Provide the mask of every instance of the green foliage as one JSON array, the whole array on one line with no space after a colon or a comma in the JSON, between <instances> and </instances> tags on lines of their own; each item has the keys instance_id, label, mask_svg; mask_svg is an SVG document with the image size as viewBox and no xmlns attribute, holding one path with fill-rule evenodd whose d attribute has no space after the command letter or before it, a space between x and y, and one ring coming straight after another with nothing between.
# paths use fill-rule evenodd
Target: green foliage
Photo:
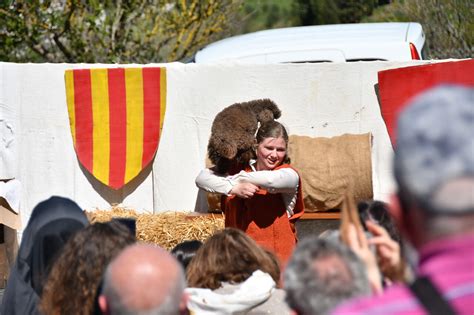
<instances>
[{"instance_id":1,"label":"green foliage","mask_svg":"<svg viewBox=\"0 0 474 315\"><path fill-rule=\"evenodd\" d=\"M301 25L309 25L332 24L337 24L340 20L338 15L339 11L336 1L326 0L296 0L296 7L299 17Z\"/></svg>"},{"instance_id":2,"label":"green foliage","mask_svg":"<svg viewBox=\"0 0 474 315\"><path fill-rule=\"evenodd\" d=\"M373 10L379 5L379 1L369 0L346 0L344 1L340 0L335 2L339 3L338 4L339 11L338 16L339 14L340 23L359 23L363 17L367 16L372 14Z\"/></svg>"},{"instance_id":3,"label":"green foliage","mask_svg":"<svg viewBox=\"0 0 474 315\"><path fill-rule=\"evenodd\" d=\"M16 62L58 62L135 63L165 62L189 58L199 49L211 42L230 35L272 28L308 25L388 21L414 21L422 24L427 36L426 56L430 58L464 58L473 56L474 29L473 22L474 2L467 0L396 0L387 5L388 0L157 0L102 0L5 0L0 2L0 60Z\"/></svg>"},{"instance_id":4,"label":"green foliage","mask_svg":"<svg viewBox=\"0 0 474 315\"><path fill-rule=\"evenodd\" d=\"M137 63L162 62L177 60L189 57L199 48L230 33L236 13L242 0L182 0L178 1L166 0L146 0L140 1L126 0L106 1L88 0L31 0L29 1L1 1L0 6L0 60L19 62L60 62Z\"/></svg>"},{"instance_id":5,"label":"green foliage","mask_svg":"<svg viewBox=\"0 0 474 315\"><path fill-rule=\"evenodd\" d=\"M243 5L241 14L243 18L243 22L240 28L240 33L246 33L260 30L294 26L298 24L298 19L294 12L294 0L246 0Z\"/></svg>"},{"instance_id":6,"label":"green foliage","mask_svg":"<svg viewBox=\"0 0 474 315\"><path fill-rule=\"evenodd\" d=\"M296 0L295 4L296 10L299 14L301 25L339 24L342 23L358 23L363 17L371 14L374 8L378 6L379 1L371 0Z\"/></svg>"},{"instance_id":7,"label":"green foliage","mask_svg":"<svg viewBox=\"0 0 474 315\"><path fill-rule=\"evenodd\" d=\"M244 33L273 28L307 25L336 24L343 23L358 23L365 16L370 15L375 8L386 1L366 0L245 0L243 8L244 25L240 28L240 32Z\"/></svg>"},{"instance_id":8,"label":"green foliage","mask_svg":"<svg viewBox=\"0 0 474 315\"><path fill-rule=\"evenodd\" d=\"M411 21L421 23L426 34L425 55L425 59L467 58L472 58L474 54L474 2L471 0L412 0L400 1L400 0L375 10L373 15L365 19L366 22L404 22Z\"/></svg>"}]
</instances>

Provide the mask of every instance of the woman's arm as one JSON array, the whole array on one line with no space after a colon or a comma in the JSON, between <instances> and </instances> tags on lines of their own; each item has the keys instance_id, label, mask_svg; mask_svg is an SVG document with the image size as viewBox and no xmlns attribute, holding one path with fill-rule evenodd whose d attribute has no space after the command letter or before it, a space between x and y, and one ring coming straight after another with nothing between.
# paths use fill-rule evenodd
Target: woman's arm
<instances>
[{"instance_id":1,"label":"woman's arm","mask_svg":"<svg viewBox=\"0 0 474 315\"><path fill-rule=\"evenodd\" d=\"M207 191L207 192L224 194L229 195L234 185L230 180L233 176L228 176L218 175L211 170L206 168L201 171L195 180L196 186Z\"/></svg>"},{"instance_id":2,"label":"woman's arm","mask_svg":"<svg viewBox=\"0 0 474 315\"><path fill-rule=\"evenodd\" d=\"M294 170L290 168L283 168L278 170L268 171L262 171L248 172L242 171L232 177L231 182L248 182L266 189L269 193L294 193L298 186L299 181L299 177L298 173Z\"/></svg>"},{"instance_id":3,"label":"woman's arm","mask_svg":"<svg viewBox=\"0 0 474 315\"><path fill-rule=\"evenodd\" d=\"M218 193L228 195L236 195L239 197L247 199L252 197L257 190L259 189L256 185L249 182L238 182L234 180L235 176L226 176L218 175L210 169L205 169L200 172L195 181L196 185L200 188L212 193Z\"/></svg>"}]
</instances>

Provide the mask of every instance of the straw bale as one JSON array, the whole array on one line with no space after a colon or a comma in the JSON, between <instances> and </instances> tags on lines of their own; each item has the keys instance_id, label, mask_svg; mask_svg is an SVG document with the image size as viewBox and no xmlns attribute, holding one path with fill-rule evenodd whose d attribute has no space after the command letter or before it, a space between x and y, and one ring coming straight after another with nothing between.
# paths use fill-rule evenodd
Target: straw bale
<instances>
[{"instance_id":1,"label":"straw bale","mask_svg":"<svg viewBox=\"0 0 474 315\"><path fill-rule=\"evenodd\" d=\"M114 206L109 210L102 210L86 211L87 217L91 223L109 221L113 218L122 217L136 218L137 240L147 242L154 243L164 248L169 250L179 243L186 240L197 240L204 241L217 231L224 228L224 219L222 215L211 214L205 215L197 215L193 213L177 212L172 211L154 214L146 213L138 213L133 209Z\"/></svg>"},{"instance_id":2,"label":"straw bale","mask_svg":"<svg viewBox=\"0 0 474 315\"><path fill-rule=\"evenodd\" d=\"M117 206L112 206L111 210L103 210L97 209L90 211L86 210L86 214L88 218L91 223L102 222L106 222L112 220L112 218L133 218L137 219L139 215L134 209Z\"/></svg>"}]
</instances>

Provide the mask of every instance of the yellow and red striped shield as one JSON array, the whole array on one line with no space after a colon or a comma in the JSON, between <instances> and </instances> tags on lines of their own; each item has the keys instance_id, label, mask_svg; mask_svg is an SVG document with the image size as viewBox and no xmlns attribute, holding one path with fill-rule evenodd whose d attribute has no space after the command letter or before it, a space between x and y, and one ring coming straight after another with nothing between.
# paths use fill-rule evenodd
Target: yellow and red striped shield
<instances>
[{"instance_id":1,"label":"yellow and red striped shield","mask_svg":"<svg viewBox=\"0 0 474 315\"><path fill-rule=\"evenodd\" d=\"M166 106L166 68L126 68L66 70L65 76L67 103L74 146L81 164L99 181L112 188L119 189L139 174L142 169L152 160L158 147Z\"/></svg>"}]
</instances>

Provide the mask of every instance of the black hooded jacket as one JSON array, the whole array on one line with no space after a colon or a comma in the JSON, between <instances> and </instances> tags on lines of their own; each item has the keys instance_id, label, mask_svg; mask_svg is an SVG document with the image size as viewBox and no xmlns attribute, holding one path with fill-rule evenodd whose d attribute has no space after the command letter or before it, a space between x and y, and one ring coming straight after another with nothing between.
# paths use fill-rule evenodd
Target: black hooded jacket
<instances>
[{"instance_id":1,"label":"black hooded jacket","mask_svg":"<svg viewBox=\"0 0 474 315\"><path fill-rule=\"evenodd\" d=\"M10 274L4 294L0 314L5 315L20 315L39 314L37 307L42 291L43 285L54 262L65 243L74 233L88 225L87 217L80 207L72 200L60 197L53 197L38 204L34 209L27 226L24 231L17 258Z\"/></svg>"}]
</instances>

